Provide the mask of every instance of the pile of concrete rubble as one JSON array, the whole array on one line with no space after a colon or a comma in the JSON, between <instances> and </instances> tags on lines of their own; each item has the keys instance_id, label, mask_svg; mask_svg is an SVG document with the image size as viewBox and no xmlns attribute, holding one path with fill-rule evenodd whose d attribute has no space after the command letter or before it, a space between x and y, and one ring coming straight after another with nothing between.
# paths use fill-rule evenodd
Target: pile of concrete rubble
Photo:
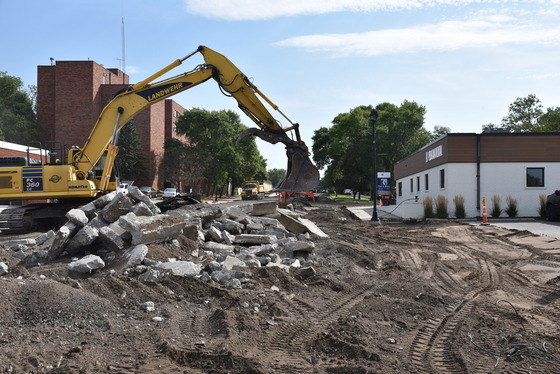
<instances>
[{"instance_id":1,"label":"pile of concrete rubble","mask_svg":"<svg viewBox=\"0 0 560 374\"><path fill-rule=\"evenodd\" d=\"M180 276L196 276L205 281L212 280L227 288L241 288L246 273L249 269L265 266L276 266L303 276L313 275L315 271L307 259L315 249L314 240L328 238L314 223L304 218L301 214L288 209L279 209L275 201L223 207L205 203L189 205L162 213L158 206L133 185L126 194L116 191L67 213L68 222L57 231L51 231L32 239L18 239L3 243L24 266L37 266L57 260L72 259L68 266L68 272L87 273L107 271L113 274L117 272L136 277L142 281L154 281L169 274ZM150 247L160 243L167 243L188 250L185 256L189 261L172 258L165 262L150 259ZM0 263L0 275L9 271L6 263Z\"/></svg>"}]
</instances>

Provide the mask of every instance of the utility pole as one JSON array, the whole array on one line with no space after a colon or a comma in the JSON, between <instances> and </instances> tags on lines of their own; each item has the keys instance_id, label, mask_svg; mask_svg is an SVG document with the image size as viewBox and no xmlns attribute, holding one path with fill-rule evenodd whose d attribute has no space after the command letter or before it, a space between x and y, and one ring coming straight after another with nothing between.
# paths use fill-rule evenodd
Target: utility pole
<instances>
[{"instance_id":1,"label":"utility pole","mask_svg":"<svg viewBox=\"0 0 560 374\"><path fill-rule=\"evenodd\" d=\"M375 125L378 113L374 108L370 114L370 120L372 128L373 148L372 152L373 166L373 186L374 184L373 193L373 209L371 221L378 223L379 221L377 211L377 171L376 158L377 154L376 149L376 127Z\"/></svg>"}]
</instances>

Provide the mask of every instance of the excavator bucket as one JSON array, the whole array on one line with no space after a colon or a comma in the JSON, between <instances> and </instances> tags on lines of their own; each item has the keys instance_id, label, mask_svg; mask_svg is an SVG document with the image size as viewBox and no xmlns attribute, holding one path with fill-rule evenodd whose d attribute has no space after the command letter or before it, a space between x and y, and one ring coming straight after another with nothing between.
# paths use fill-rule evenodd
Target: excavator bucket
<instances>
[{"instance_id":1,"label":"excavator bucket","mask_svg":"<svg viewBox=\"0 0 560 374\"><path fill-rule=\"evenodd\" d=\"M318 169L316 167L311 161L307 153L300 148L287 146L286 149L288 161L287 171L285 179L280 184L277 189L280 191L290 191L294 192L311 191L316 188L319 183L320 177Z\"/></svg>"}]
</instances>

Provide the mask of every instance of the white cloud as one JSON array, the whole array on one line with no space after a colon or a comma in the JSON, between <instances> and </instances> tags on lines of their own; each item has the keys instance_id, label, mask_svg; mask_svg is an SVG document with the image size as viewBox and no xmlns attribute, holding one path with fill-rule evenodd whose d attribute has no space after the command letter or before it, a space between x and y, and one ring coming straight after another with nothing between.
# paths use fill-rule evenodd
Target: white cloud
<instances>
[{"instance_id":1,"label":"white cloud","mask_svg":"<svg viewBox=\"0 0 560 374\"><path fill-rule=\"evenodd\" d=\"M392 29L360 33L340 34L322 34L294 37L278 42L278 46L299 47L312 52L325 52L337 56L360 55L380 55L402 53L411 53L423 51L446 51L467 48L489 48L503 45L522 44L560 44L560 26L530 25L525 25L514 23L506 25L499 23L493 23L486 20L474 21L450 21L432 25L426 25L400 29Z\"/></svg>"},{"instance_id":2,"label":"white cloud","mask_svg":"<svg viewBox=\"0 0 560 374\"><path fill-rule=\"evenodd\" d=\"M397 11L411 9L429 8L440 6L456 6L490 4L511 4L511 0L184 0L187 10L192 13L210 18L238 21L243 20L259 20L270 19L285 16L335 13L340 12L364 12ZM515 3L542 3L538 0L520 0ZM553 4L559 0L552 0Z\"/></svg>"}]
</instances>

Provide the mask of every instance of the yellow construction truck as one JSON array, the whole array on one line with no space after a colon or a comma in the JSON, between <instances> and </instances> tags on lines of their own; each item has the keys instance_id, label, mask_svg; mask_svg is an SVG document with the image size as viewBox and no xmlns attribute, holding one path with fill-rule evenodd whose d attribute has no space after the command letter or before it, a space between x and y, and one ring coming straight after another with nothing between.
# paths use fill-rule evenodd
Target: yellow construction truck
<instances>
[{"instance_id":1,"label":"yellow construction truck","mask_svg":"<svg viewBox=\"0 0 560 374\"><path fill-rule=\"evenodd\" d=\"M246 129L239 137L256 136L272 144L284 143L288 159L287 174L280 186L281 190L309 190L315 188L319 181L319 171L310 161L308 148L301 139L298 124L291 121L232 62L222 55L201 45L194 52L174 62L142 81L117 92L112 100L103 109L86 142L81 148L77 146L56 154L57 158L44 156L39 162L32 163L30 159L0 161L0 202L40 200L51 200L49 204L30 204L15 208L4 209L0 214L0 229L2 233L37 229L41 222L51 224L62 216L73 204L77 206L116 189L116 183L112 179L114 162L118 149L116 145L120 129L138 112L155 103L212 79L217 82L219 89L227 96L233 97L237 102L239 108L259 127ZM203 56L204 62L188 72L156 82L152 82L198 53ZM291 125L284 127L271 115L258 96L284 117ZM287 136L292 130L295 137Z\"/></svg>"},{"instance_id":2,"label":"yellow construction truck","mask_svg":"<svg viewBox=\"0 0 560 374\"><path fill-rule=\"evenodd\" d=\"M265 196L264 185L257 181L245 181L242 188L241 195L242 200L259 200L264 199Z\"/></svg>"}]
</instances>

